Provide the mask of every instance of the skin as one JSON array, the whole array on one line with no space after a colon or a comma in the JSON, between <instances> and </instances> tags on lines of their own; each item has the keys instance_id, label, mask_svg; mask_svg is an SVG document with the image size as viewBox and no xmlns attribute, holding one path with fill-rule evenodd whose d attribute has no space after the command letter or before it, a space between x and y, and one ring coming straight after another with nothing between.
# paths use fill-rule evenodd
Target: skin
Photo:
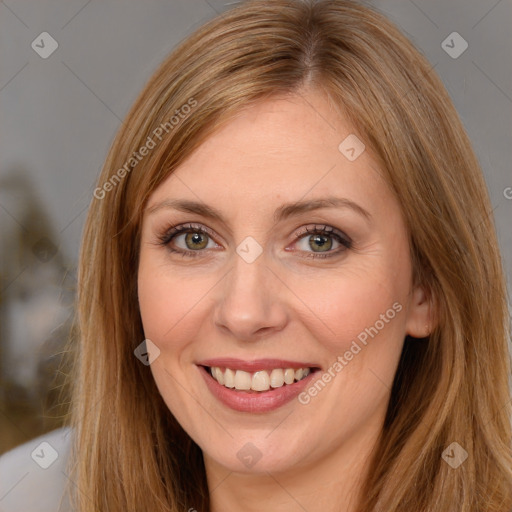
<instances>
[{"instance_id":1,"label":"skin","mask_svg":"<svg viewBox=\"0 0 512 512\"><path fill-rule=\"evenodd\" d=\"M382 430L391 387L406 333L419 338L428 334L429 307L423 289L413 288L408 238L398 202L390 192L368 150L351 162L337 149L341 141L356 131L332 109L325 95L314 89L266 100L241 112L202 144L150 197L143 219L138 284L139 303L145 334L161 351L150 367L159 390L174 416L203 451L213 512L238 510L261 511L265 505L274 511L355 511L357 493L368 466L368 459ZM212 397L195 363L205 358L230 356L242 359L277 358L316 362L325 371L348 350L358 335L377 321L396 302L403 307L306 406L296 399L276 410L258 414L233 411ZM351 200L369 213L369 220L352 208L337 207L307 211L275 223L272 213L284 203L322 198L329 195ZM180 233L170 243L170 247L195 252L195 258L170 252L157 238L171 226L188 223L207 227L215 234L188 240ZM311 258L323 252L312 235L303 231L316 225L332 227L352 238L352 248L345 248L328 235L325 240L332 258ZM169 199L186 199L202 202L220 211L226 222L158 205ZM250 264L237 254L236 247L249 235L262 246L263 253ZM249 469L237 457L238 451L250 441L261 452L261 459Z\"/></svg>"}]
</instances>

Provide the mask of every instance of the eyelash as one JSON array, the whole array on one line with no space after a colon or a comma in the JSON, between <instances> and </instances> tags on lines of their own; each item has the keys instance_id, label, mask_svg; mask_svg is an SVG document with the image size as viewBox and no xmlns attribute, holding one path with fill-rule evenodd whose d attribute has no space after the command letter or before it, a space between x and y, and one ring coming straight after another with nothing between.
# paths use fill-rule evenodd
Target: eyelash
<instances>
[{"instance_id":1,"label":"eyelash","mask_svg":"<svg viewBox=\"0 0 512 512\"><path fill-rule=\"evenodd\" d=\"M184 257L197 257L203 250L192 251L181 249L175 249L170 246L170 243L177 235L185 233L198 233L205 234L214 239L213 232L207 228L198 225L188 224L186 225L179 225L168 228L162 234L158 235L158 244L166 247L170 252L180 254ZM343 248L338 248L337 250L324 253L316 253L312 252L305 258L319 258L323 259L335 256L345 251L352 248L352 242L350 238L344 234L327 225L323 225L320 229L316 226L311 230L307 228L300 232L296 231L295 235L298 239L307 238L307 235L312 235L319 234L333 238L340 243Z\"/></svg>"}]
</instances>

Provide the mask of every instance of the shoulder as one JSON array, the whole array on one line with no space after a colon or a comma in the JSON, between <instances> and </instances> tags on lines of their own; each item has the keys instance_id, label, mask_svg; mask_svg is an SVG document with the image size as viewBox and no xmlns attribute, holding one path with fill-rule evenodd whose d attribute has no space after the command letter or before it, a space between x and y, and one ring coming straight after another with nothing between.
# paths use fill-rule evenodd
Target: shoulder
<instances>
[{"instance_id":1,"label":"shoulder","mask_svg":"<svg viewBox=\"0 0 512 512\"><path fill-rule=\"evenodd\" d=\"M70 428L66 427L50 432L19 446L0 456L0 512L69 512L70 508L65 491L69 481L67 477L68 471L67 465L70 451L72 432Z\"/></svg>"}]
</instances>

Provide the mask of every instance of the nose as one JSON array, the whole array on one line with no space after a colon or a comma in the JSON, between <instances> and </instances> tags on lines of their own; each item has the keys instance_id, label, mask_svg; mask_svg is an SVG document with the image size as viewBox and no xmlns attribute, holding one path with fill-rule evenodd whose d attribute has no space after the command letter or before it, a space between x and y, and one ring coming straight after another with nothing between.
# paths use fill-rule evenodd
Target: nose
<instances>
[{"instance_id":1,"label":"nose","mask_svg":"<svg viewBox=\"0 0 512 512\"><path fill-rule=\"evenodd\" d=\"M248 263L236 253L233 256L234 262L232 267L223 280L214 314L215 325L220 329L235 339L242 341L253 341L283 329L287 322L288 316L285 301L286 287L277 276L275 270L271 270L267 265L264 252L254 262Z\"/></svg>"}]
</instances>

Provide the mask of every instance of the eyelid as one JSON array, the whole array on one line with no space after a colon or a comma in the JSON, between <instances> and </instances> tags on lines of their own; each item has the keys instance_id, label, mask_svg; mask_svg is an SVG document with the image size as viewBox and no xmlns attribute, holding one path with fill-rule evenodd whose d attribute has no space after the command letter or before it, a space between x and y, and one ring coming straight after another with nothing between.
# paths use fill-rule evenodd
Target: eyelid
<instances>
[{"instance_id":1,"label":"eyelid","mask_svg":"<svg viewBox=\"0 0 512 512\"><path fill-rule=\"evenodd\" d=\"M332 251L318 252L306 252L310 257L321 259L337 255L352 247L352 239L342 231L327 224L320 224L316 223L311 230L310 225L297 229L293 234L294 238L293 243L297 243L308 234L326 234L336 239L341 246L345 248ZM177 253L183 256L198 256L203 250L170 249L169 244L175 237L188 232L196 231L205 233L216 243L216 233L208 227L198 223L189 222L172 226L164 230L162 234L158 235L159 245L167 246L171 252ZM299 250L298 252L305 252Z\"/></svg>"},{"instance_id":2,"label":"eyelid","mask_svg":"<svg viewBox=\"0 0 512 512\"><path fill-rule=\"evenodd\" d=\"M301 258L316 259L324 259L339 256L348 249L353 249L353 242L351 238L342 231L327 224L314 224L312 229L308 226L299 229L294 232L294 244L301 242L308 235L320 234L324 236L329 236L337 241L340 247L335 250L316 252L303 251L294 249L290 252L296 252L306 254ZM287 247L285 250L290 251Z\"/></svg>"},{"instance_id":3,"label":"eyelid","mask_svg":"<svg viewBox=\"0 0 512 512\"><path fill-rule=\"evenodd\" d=\"M308 225L304 228L300 228L294 232L294 237L300 238L309 233L314 234L319 232L326 233L338 236L348 243L352 243L352 239L342 231L335 228L327 224L313 224L314 228L310 230Z\"/></svg>"},{"instance_id":4,"label":"eyelid","mask_svg":"<svg viewBox=\"0 0 512 512\"><path fill-rule=\"evenodd\" d=\"M172 226L166 229L159 235L158 234L158 239L163 243L169 243L172 237L175 235L186 233L187 231L191 231L196 230L199 232L204 232L210 236L214 241L217 236L215 232L206 226L199 223L184 223Z\"/></svg>"}]
</instances>

